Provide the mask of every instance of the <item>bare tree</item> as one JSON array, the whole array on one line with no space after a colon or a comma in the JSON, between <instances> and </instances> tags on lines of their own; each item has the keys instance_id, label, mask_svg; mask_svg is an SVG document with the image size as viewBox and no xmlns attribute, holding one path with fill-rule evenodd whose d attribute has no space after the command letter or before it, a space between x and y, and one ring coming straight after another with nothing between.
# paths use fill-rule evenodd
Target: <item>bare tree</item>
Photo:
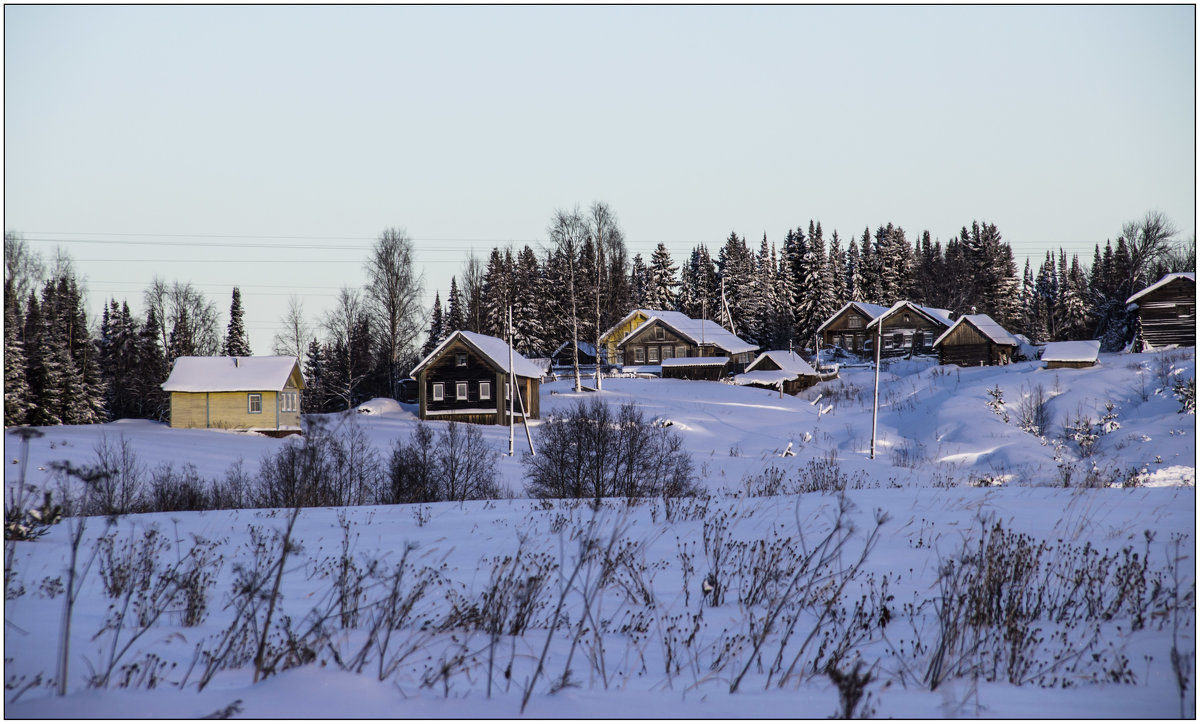
<instances>
[{"instance_id":1,"label":"bare tree","mask_svg":"<svg viewBox=\"0 0 1200 724\"><path fill-rule=\"evenodd\" d=\"M592 204L587 221L588 225L588 233L592 240L597 255L595 267L594 292L594 321L596 365L595 377L597 390L601 389L602 379L600 360L601 346L601 336L605 328L603 321L603 311L608 305L602 303L602 297L611 292L611 278L605 278L609 268L606 262L606 254L610 262L619 255L624 258L624 243L623 234L617 223L615 214L605 202L597 201Z\"/></svg>"},{"instance_id":2,"label":"bare tree","mask_svg":"<svg viewBox=\"0 0 1200 724\"><path fill-rule=\"evenodd\" d=\"M1162 211L1148 211L1141 219L1124 223L1122 233L1128 247L1130 258L1130 276L1127 282L1126 293L1129 294L1145 284L1154 280L1146 278L1157 261L1163 258L1170 253L1178 229Z\"/></svg>"},{"instance_id":3,"label":"bare tree","mask_svg":"<svg viewBox=\"0 0 1200 724\"><path fill-rule=\"evenodd\" d=\"M566 296L570 309L569 321L572 329L572 347L574 378L574 388L577 393L582 390L578 358L579 322L577 290L575 269L578 262L580 250L588 234L588 227L577 206L573 211L556 210L548 230L549 237L559 253L566 259L568 272Z\"/></svg>"},{"instance_id":4,"label":"bare tree","mask_svg":"<svg viewBox=\"0 0 1200 724\"><path fill-rule=\"evenodd\" d=\"M6 231L4 237L4 256L6 289L10 287L18 304L24 304L30 293L36 290L46 276L46 268L39 254L32 250L25 238L16 232Z\"/></svg>"},{"instance_id":5,"label":"bare tree","mask_svg":"<svg viewBox=\"0 0 1200 724\"><path fill-rule=\"evenodd\" d=\"M287 310L280 321L282 326L281 331L277 332L273 340L273 354L294 356L299 360L303 360L303 356L307 342L311 337L311 328L304 318L303 301L298 297L293 295L289 299Z\"/></svg>"},{"instance_id":6,"label":"bare tree","mask_svg":"<svg viewBox=\"0 0 1200 724\"><path fill-rule=\"evenodd\" d=\"M423 275L415 271L413 260L413 244L404 229L391 228L384 231L376 241L366 266L368 278L365 308L376 337L383 346L388 366L389 395L394 395L399 363L413 350L424 326L424 311L421 306Z\"/></svg>"},{"instance_id":7,"label":"bare tree","mask_svg":"<svg viewBox=\"0 0 1200 724\"><path fill-rule=\"evenodd\" d=\"M143 294L143 301L148 310L152 308L160 321L163 350L169 347L170 333L184 315L189 325L196 354L203 356L219 354L222 344L217 306L190 283L176 281L169 284L164 280L156 276Z\"/></svg>"},{"instance_id":8,"label":"bare tree","mask_svg":"<svg viewBox=\"0 0 1200 724\"><path fill-rule=\"evenodd\" d=\"M342 287L333 308L327 311L322 323L327 336L327 345L333 353L339 356L336 373L330 383L330 392L343 400L348 410L354 405L356 390L369 373L371 367L363 357L366 352L356 341L364 327L370 323L360 291L350 287Z\"/></svg>"},{"instance_id":9,"label":"bare tree","mask_svg":"<svg viewBox=\"0 0 1200 724\"><path fill-rule=\"evenodd\" d=\"M485 274L485 267L472 251L467 257L461 276L463 300L465 305L466 325L470 331L480 332L483 328L483 306L482 302Z\"/></svg>"}]
</instances>

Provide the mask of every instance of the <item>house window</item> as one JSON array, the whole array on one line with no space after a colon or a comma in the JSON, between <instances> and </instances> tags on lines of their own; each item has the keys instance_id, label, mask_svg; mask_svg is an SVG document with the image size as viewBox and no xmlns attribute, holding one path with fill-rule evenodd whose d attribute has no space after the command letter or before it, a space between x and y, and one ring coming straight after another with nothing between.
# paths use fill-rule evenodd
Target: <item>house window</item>
<instances>
[{"instance_id":1,"label":"house window","mask_svg":"<svg viewBox=\"0 0 1200 724\"><path fill-rule=\"evenodd\" d=\"M297 409L297 399L298 393L294 392L283 392L281 395L281 412L295 412Z\"/></svg>"},{"instance_id":2,"label":"house window","mask_svg":"<svg viewBox=\"0 0 1200 724\"><path fill-rule=\"evenodd\" d=\"M897 347L901 346L904 339L904 335L900 333L893 334L892 346Z\"/></svg>"},{"instance_id":3,"label":"house window","mask_svg":"<svg viewBox=\"0 0 1200 724\"><path fill-rule=\"evenodd\" d=\"M924 332L924 346L927 348L932 348L934 341L934 336L932 332Z\"/></svg>"},{"instance_id":4,"label":"house window","mask_svg":"<svg viewBox=\"0 0 1200 724\"><path fill-rule=\"evenodd\" d=\"M467 355L464 353L457 353L455 358L457 367L465 367L467 364Z\"/></svg>"},{"instance_id":5,"label":"house window","mask_svg":"<svg viewBox=\"0 0 1200 724\"><path fill-rule=\"evenodd\" d=\"M480 400L491 400L491 395L490 382L479 382L479 396Z\"/></svg>"},{"instance_id":6,"label":"house window","mask_svg":"<svg viewBox=\"0 0 1200 724\"><path fill-rule=\"evenodd\" d=\"M903 318L904 323L908 323L910 322L910 318L909 314L905 314L904 313Z\"/></svg>"},{"instance_id":7,"label":"house window","mask_svg":"<svg viewBox=\"0 0 1200 724\"><path fill-rule=\"evenodd\" d=\"M665 339L665 330L661 327L656 327L654 337L655 340L661 340Z\"/></svg>"},{"instance_id":8,"label":"house window","mask_svg":"<svg viewBox=\"0 0 1200 724\"><path fill-rule=\"evenodd\" d=\"M444 400L444 383L434 383L432 387L432 397L433 401L439 402Z\"/></svg>"},{"instance_id":9,"label":"house window","mask_svg":"<svg viewBox=\"0 0 1200 724\"><path fill-rule=\"evenodd\" d=\"M687 346L675 346L675 357L687 357Z\"/></svg>"},{"instance_id":10,"label":"house window","mask_svg":"<svg viewBox=\"0 0 1200 724\"><path fill-rule=\"evenodd\" d=\"M248 412L252 414L261 414L262 410L262 395L258 393L248 394Z\"/></svg>"},{"instance_id":11,"label":"house window","mask_svg":"<svg viewBox=\"0 0 1200 724\"><path fill-rule=\"evenodd\" d=\"M641 346L635 348L635 364L641 364L645 362L645 348Z\"/></svg>"},{"instance_id":12,"label":"house window","mask_svg":"<svg viewBox=\"0 0 1200 724\"><path fill-rule=\"evenodd\" d=\"M853 329L858 329L862 328L863 324L862 325L863 320L859 317L854 315L852 315L847 318L847 324L848 328Z\"/></svg>"},{"instance_id":13,"label":"house window","mask_svg":"<svg viewBox=\"0 0 1200 724\"><path fill-rule=\"evenodd\" d=\"M912 333L904 333L902 344L904 348L908 348L912 346Z\"/></svg>"},{"instance_id":14,"label":"house window","mask_svg":"<svg viewBox=\"0 0 1200 724\"><path fill-rule=\"evenodd\" d=\"M456 382L456 399L460 401L466 401L468 398L468 382Z\"/></svg>"},{"instance_id":15,"label":"house window","mask_svg":"<svg viewBox=\"0 0 1200 724\"><path fill-rule=\"evenodd\" d=\"M655 363L659 362L659 348L656 346L651 346L648 348L649 352L648 363Z\"/></svg>"},{"instance_id":16,"label":"house window","mask_svg":"<svg viewBox=\"0 0 1200 724\"><path fill-rule=\"evenodd\" d=\"M662 349L662 356L663 360L672 358L675 355L673 354L674 350L672 346L664 346Z\"/></svg>"}]
</instances>

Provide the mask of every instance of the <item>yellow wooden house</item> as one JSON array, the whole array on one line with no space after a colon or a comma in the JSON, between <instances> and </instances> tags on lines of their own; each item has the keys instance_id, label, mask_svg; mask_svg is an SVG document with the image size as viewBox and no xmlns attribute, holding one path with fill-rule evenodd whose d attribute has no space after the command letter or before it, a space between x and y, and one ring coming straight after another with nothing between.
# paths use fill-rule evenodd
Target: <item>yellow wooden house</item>
<instances>
[{"instance_id":1,"label":"yellow wooden house","mask_svg":"<svg viewBox=\"0 0 1200 724\"><path fill-rule=\"evenodd\" d=\"M253 356L249 357L181 357L176 359L170 375L162 387L170 396L170 426L174 428L209 428L300 433L300 396L305 386L297 358L290 356Z\"/></svg>"}]
</instances>

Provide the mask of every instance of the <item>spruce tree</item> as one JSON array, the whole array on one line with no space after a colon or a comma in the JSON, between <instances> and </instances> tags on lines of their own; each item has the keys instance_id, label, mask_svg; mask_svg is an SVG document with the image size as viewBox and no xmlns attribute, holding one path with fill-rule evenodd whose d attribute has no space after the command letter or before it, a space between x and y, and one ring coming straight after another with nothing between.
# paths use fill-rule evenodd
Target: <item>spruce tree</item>
<instances>
[{"instance_id":1,"label":"spruce tree","mask_svg":"<svg viewBox=\"0 0 1200 724\"><path fill-rule=\"evenodd\" d=\"M137 391L138 417L166 421L169 414L169 395L161 387L170 373L165 352L161 346L161 323L154 308L150 307L147 312L145 321L138 336L137 351L138 364L135 370L135 382L134 387Z\"/></svg>"},{"instance_id":2,"label":"spruce tree","mask_svg":"<svg viewBox=\"0 0 1200 724\"><path fill-rule=\"evenodd\" d=\"M446 331L450 333L465 329L465 322L463 304L462 298L457 285L456 278L452 276L449 297L447 301L448 308L445 323Z\"/></svg>"},{"instance_id":3,"label":"spruce tree","mask_svg":"<svg viewBox=\"0 0 1200 724\"><path fill-rule=\"evenodd\" d=\"M644 308L648 306L649 272L640 254L635 254L633 261L630 276L631 308Z\"/></svg>"},{"instance_id":4,"label":"spruce tree","mask_svg":"<svg viewBox=\"0 0 1200 724\"><path fill-rule=\"evenodd\" d=\"M196 355L196 351L186 307L179 310L175 323L171 331L167 351L168 360L172 363L180 357Z\"/></svg>"},{"instance_id":5,"label":"spruce tree","mask_svg":"<svg viewBox=\"0 0 1200 724\"><path fill-rule=\"evenodd\" d=\"M26 376L26 359L20 333L22 325L12 278L7 278L4 287L4 426L22 425L26 424L31 405L30 392Z\"/></svg>"},{"instance_id":6,"label":"spruce tree","mask_svg":"<svg viewBox=\"0 0 1200 724\"><path fill-rule=\"evenodd\" d=\"M544 338L544 329L539 312L539 298L545 289L541 270L535 251L527 245L518 253L515 263L513 283L512 304L513 337L516 350L527 356L542 357L550 351Z\"/></svg>"},{"instance_id":7,"label":"spruce tree","mask_svg":"<svg viewBox=\"0 0 1200 724\"><path fill-rule=\"evenodd\" d=\"M664 243L660 242L653 253L648 273L648 287L646 291L646 304L648 308L659 310L674 310L676 306L676 294L675 290L679 285L677 278L677 269Z\"/></svg>"},{"instance_id":8,"label":"spruce tree","mask_svg":"<svg viewBox=\"0 0 1200 724\"><path fill-rule=\"evenodd\" d=\"M425 344L422 349L422 356L427 356L440 344L444 337L444 317L439 292L435 292L435 299L430 316L430 324L427 334L427 339Z\"/></svg>"},{"instance_id":9,"label":"spruce tree","mask_svg":"<svg viewBox=\"0 0 1200 724\"><path fill-rule=\"evenodd\" d=\"M252 355L244 326L244 313L241 301L240 289L235 286L232 291L232 298L230 310L230 320L227 330L225 343L222 354L231 357L247 357Z\"/></svg>"}]
</instances>

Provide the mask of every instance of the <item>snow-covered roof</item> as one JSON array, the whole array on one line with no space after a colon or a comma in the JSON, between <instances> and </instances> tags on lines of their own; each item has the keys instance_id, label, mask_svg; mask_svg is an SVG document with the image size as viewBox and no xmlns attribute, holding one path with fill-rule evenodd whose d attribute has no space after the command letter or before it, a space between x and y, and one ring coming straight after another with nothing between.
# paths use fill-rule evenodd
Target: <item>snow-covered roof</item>
<instances>
[{"instance_id":1,"label":"snow-covered roof","mask_svg":"<svg viewBox=\"0 0 1200 724\"><path fill-rule=\"evenodd\" d=\"M790 350L772 350L763 352L756 357L747 367L747 373L753 372L762 360L769 359L775 363L781 372L789 375L788 379L793 379L798 376L807 375L815 376L817 373L806 360L797 353ZM762 370L762 372L775 372L775 370Z\"/></svg>"},{"instance_id":2,"label":"snow-covered roof","mask_svg":"<svg viewBox=\"0 0 1200 724\"><path fill-rule=\"evenodd\" d=\"M298 359L293 356L207 357L184 356L176 359L170 375L161 387L166 392L213 392L278 391L283 390L295 369L299 378L299 389L304 389L303 379L298 370Z\"/></svg>"},{"instance_id":3,"label":"snow-covered roof","mask_svg":"<svg viewBox=\"0 0 1200 724\"><path fill-rule=\"evenodd\" d=\"M1133 295L1127 300L1126 304L1133 303L1138 299L1178 279L1186 279L1195 284L1195 272L1178 272L1168 274L1158 281Z\"/></svg>"},{"instance_id":4,"label":"snow-covered roof","mask_svg":"<svg viewBox=\"0 0 1200 724\"><path fill-rule=\"evenodd\" d=\"M737 385L759 385L776 386L782 382L788 382L795 379L795 375L781 370L756 370L735 375L732 379L732 382Z\"/></svg>"},{"instance_id":5,"label":"snow-covered roof","mask_svg":"<svg viewBox=\"0 0 1200 724\"><path fill-rule=\"evenodd\" d=\"M982 334L996 344L1020 346L1020 341L987 315L983 314L974 314L961 316L948 330L938 337L933 346L938 346L960 325L969 323Z\"/></svg>"},{"instance_id":6,"label":"snow-covered roof","mask_svg":"<svg viewBox=\"0 0 1200 724\"><path fill-rule=\"evenodd\" d=\"M818 334L821 332L844 312L849 308L853 307L872 320L889 309L881 305L879 305L856 301L850 301L845 304L836 312L820 325L816 331Z\"/></svg>"},{"instance_id":7,"label":"snow-covered roof","mask_svg":"<svg viewBox=\"0 0 1200 724\"><path fill-rule=\"evenodd\" d=\"M456 339L461 340L476 351L499 370L505 371L509 370L509 345L502 339L474 332L460 330L453 333L420 362L410 373L413 378L434 359L440 356L443 350ZM520 377L541 378L542 370L513 349L512 354L514 373Z\"/></svg>"},{"instance_id":8,"label":"snow-covered roof","mask_svg":"<svg viewBox=\"0 0 1200 724\"><path fill-rule=\"evenodd\" d=\"M584 341L579 341L577 344L580 351L593 357L596 357L596 351L594 345ZM557 356L560 352L569 347L571 340L566 340L553 351L552 356Z\"/></svg>"},{"instance_id":9,"label":"snow-covered roof","mask_svg":"<svg viewBox=\"0 0 1200 724\"><path fill-rule=\"evenodd\" d=\"M866 327L871 328L881 319L889 317L894 313L904 308L910 309L928 318L933 321L942 325L948 327L952 324L948 317L950 311L927 307L923 307L908 301L899 301L879 315L875 316Z\"/></svg>"},{"instance_id":10,"label":"snow-covered roof","mask_svg":"<svg viewBox=\"0 0 1200 724\"><path fill-rule=\"evenodd\" d=\"M729 363L729 357L681 357L662 360L661 365L663 367L702 366L720 366Z\"/></svg>"},{"instance_id":11,"label":"snow-covered roof","mask_svg":"<svg viewBox=\"0 0 1200 724\"><path fill-rule=\"evenodd\" d=\"M601 335L601 340L606 340L621 327L630 321L633 317L639 313L648 318L660 314L666 313L665 311L640 308L632 310L614 325Z\"/></svg>"},{"instance_id":12,"label":"snow-covered roof","mask_svg":"<svg viewBox=\"0 0 1200 724\"><path fill-rule=\"evenodd\" d=\"M1095 362L1098 358L1100 344L1099 340L1084 340L1080 341L1067 341L1047 343L1041 357L1042 361L1063 362Z\"/></svg>"},{"instance_id":13,"label":"snow-covered roof","mask_svg":"<svg viewBox=\"0 0 1200 724\"><path fill-rule=\"evenodd\" d=\"M629 332L618 344L623 345L644 328L657 320L681 336L699 346L713 345L731 355L754 351L758 347L738 337L712 320L699 320L691 318L681 312L669 311L654 311L652 316L641 325Z\"/></svg>"}]
</instances>

